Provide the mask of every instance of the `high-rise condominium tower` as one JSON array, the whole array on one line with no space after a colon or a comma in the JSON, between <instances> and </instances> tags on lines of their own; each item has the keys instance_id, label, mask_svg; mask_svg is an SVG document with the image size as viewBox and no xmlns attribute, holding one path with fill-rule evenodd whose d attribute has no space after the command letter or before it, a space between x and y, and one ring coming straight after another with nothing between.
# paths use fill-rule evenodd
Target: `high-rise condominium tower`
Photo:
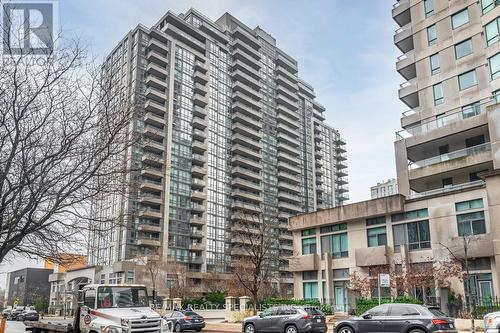
<instances>
[{"instance_id":1,"label":"high-rise condominium tower","mask_svg":"<svg viewBox=\"0 0 500 333\"><path fill-rule=\"evenodd\" d=\"M316 101L313 88L298 78L297 62L276 46L276 39L260 28L251 29L227 13L214 22L192 9L180 16L169 12L150 28L140 25L128 33L109 55L103 68L105 73L125 95L140 107L131 129L142 137L142 141L127 153L141 169L130 175L130 197L107 197L95 202L94 211L127 216L122 226L106 235L92 237L89 254L91 264L109 265L130 258L135 253L160 253L177 262L184 263L195 278L204 272L230 273L233 247L231 233L236 220L249 213L274 212L279 230L279 255L282 259L280 283L292 282L285 258L292 255L292 241L287 229L287 218L292 215L340 205L347 199L345 142L336 130L324 124L324 107Z\"/></svg>"}]
</instances>

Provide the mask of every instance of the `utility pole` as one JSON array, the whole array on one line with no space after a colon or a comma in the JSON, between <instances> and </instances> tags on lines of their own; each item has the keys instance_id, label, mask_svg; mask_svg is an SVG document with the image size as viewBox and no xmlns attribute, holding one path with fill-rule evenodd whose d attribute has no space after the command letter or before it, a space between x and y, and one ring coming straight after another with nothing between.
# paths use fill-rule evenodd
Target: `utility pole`
<instances>
[{"instance_id":1,"label":"utility pole","mask_svg":"<svg viewBox=\"0 0 500 333\"><path fill-rule=\"evenodd\" d=\"M467 236L463 236L464 254L464 259L465 263L464 264L466 272L466 281L468 300L468 305L470 306L471 314L471 329L472 333L475 333L475 325L474 321L475 313L475 301L472 296L471 291L471 286L469 266L468 259L468 243L466 237Z\"/></svg>"}]
</instances>

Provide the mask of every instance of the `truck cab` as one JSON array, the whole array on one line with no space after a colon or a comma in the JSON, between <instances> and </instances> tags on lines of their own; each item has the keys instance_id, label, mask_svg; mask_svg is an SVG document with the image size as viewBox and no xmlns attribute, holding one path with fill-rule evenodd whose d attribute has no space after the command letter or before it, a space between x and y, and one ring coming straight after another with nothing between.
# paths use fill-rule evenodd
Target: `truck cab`
<instances>
[{"instance_id":1,"label":"truck cab","mask_svg":"<svg viewBox=\"0 0 500 333\"><path fill-rule=\"evenodd\" d=\"M171 327L159 314L150 308L146 286L134 284L91 284L85 286L81 291L79 297L79 308L75 320L75 326L80 332L87 333L132 333L136 332L147 333L158 333L171 332Z\"/></svg>"}]
</instances>

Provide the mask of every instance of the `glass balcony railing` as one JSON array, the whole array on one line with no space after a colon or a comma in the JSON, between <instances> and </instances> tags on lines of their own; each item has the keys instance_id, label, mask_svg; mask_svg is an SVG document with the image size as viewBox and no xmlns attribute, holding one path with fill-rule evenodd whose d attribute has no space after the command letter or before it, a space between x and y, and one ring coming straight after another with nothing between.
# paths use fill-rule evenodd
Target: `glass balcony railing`
<instances>
[{"instance_id":1,"label":"glass balcony railing","mask_svg":"<svg viewBox=\"0 0 500 333\"><path fill-rule=\"evenodd\" d=\"M397 140L405 139L410 137L422 135L439 128L479 115L485 112L487 106L495 104L494 100L488 98L488 99L475 103L471 105L455 109L455 112L424 122L419 125L404 129L396 133Z\"/></svg>"},{"instance_id":2,"label":"glass balcony railing","mask_svg":"<svg viewBox=\"0 0 500 333\"><path fill-rule=\"evenodd\" d=\"M418 193L414 192L409 195L409 199L421 198L422 197L429 196L437 194L440 194L456 190L469 188L472 187L479 186L484 184L486 183L482 180L479 180L471 182L465 183L440 188Z\"/></svg>"},{"instance_id":3,"label":"glass balcony railing","mask_svg":"<svg viewBox=\"0 0 500 333\"><path fill-rule=\"evenodd\" d=\"M483 144L455 151L437 156L426 159L409 164L409 169L411 170L420 168L439 163L448 161L467 156L471 156L487 151L491 151L491 145L489 142Z\"/></svg>"}]
</instances>

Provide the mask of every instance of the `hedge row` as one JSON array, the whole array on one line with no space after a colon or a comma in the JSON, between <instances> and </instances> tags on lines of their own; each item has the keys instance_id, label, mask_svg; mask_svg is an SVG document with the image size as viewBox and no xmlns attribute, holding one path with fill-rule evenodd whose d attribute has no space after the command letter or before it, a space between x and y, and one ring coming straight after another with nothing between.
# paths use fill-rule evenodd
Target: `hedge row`
<instances>
[{"instance_id":1,"label":"hedge row","mask_svg":"<svg viewBox=\"0 0 500 333\"><path fill-rule=\"evenodd\" d=\"M360 315L366 312L372 308L379 305L379 301L377 297L377 299L371 299L359 298L356 302L356 315ZM408 297L399 297L395 299L382 298L380 302L384 304L389 303L396 303L419 304L423 304L419 299Z\"/></svg>"}]
</instances>

